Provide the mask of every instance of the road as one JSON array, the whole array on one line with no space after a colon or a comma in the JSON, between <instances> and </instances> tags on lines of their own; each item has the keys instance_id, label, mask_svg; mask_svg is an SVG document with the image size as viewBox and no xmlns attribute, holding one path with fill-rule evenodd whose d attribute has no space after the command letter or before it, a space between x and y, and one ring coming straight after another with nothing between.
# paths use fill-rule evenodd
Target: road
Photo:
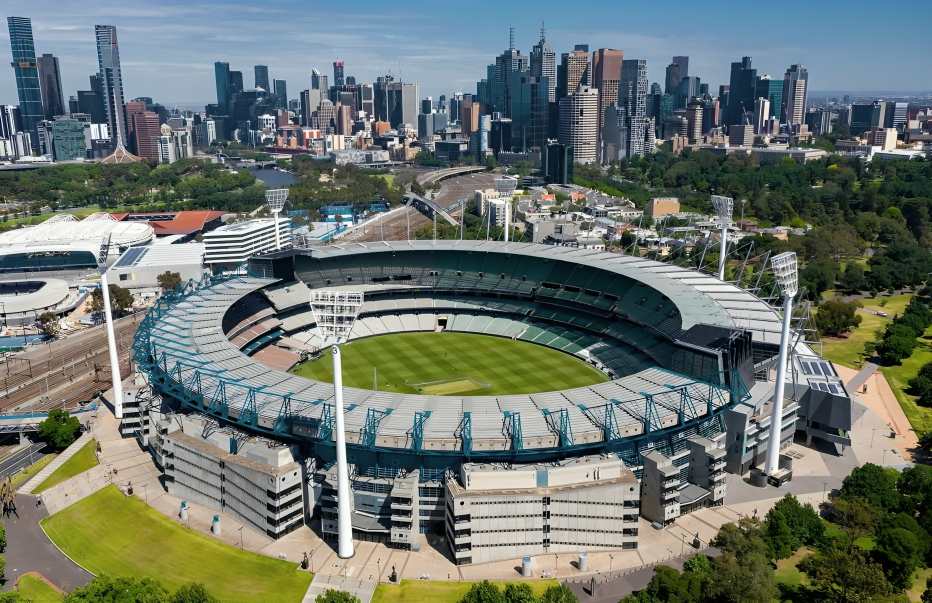
<instances>
[{"instance_id":1,"label":"road","mask_svg":"<svg viewBox=\"0 0 932 603\"><path fill-rule=\"evenodd\" d=\"M417 230L431 224L431 220L413 208L406 208L396 212L390 217L381 222L377 222L366 227L341 239L342 242L356 242L390 240L406 240L413 237ZM488 172L479 172L472 174L453 177L441 181L441 189L433 199L440 206L446 208L464 197L472 197L475 190L494 187L495 174ZM454 216L458 216L458 212L453 212ZM419 176L419 181L423 178Z\"/></svg>"},{"instance_id":2,"label":"road","mask_svg":"<svg viewBox=\"0 0 932 603\"><path fill-rule=\"evenodd\" d=\"M6 358L0 365L0 411L25 410L45 410L63 405L67 407L90 399L99 392L108 389L110 378L106 331L104 325L94 327L62 338L48 344L35 345L20 353ZM142 312L116 320L115 327L122 374L128 375L132 341L138 322L142 320Z\"/></svg>"},{"instance_id":3,"label":"road","mask_svg":"<svg viewBox=\"0 0 932 603\"><path fill-rule=\"evenodd\" d=\"M41 451L46 447L46 443L34 443L14 452L5 458L0 463L0 478L4 479L14 475L24 468L34 463L43 457L44 455Z\"/></svg>"}]
</instances>

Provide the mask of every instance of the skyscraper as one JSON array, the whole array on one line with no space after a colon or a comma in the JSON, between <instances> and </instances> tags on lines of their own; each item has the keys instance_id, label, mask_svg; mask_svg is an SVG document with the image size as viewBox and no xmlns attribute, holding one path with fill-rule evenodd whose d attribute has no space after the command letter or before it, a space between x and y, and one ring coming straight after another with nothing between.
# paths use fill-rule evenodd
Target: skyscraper
<instances>
[{"instance_id":1,"label":"skyscraper","mask_svg":"<svg viewBox=\"0 0 932 603\"><path fill-rule=\"evenodd\" d=\"M671 63L666 68L665 88L664 92L668 94L676 94L677 89L683 77L688 77L689 73L688 66L689 60L689 56L674 56Z\"/></svg>"},{"instance_id":2,"label":"skyscraper","mask_svg":"<svg viewBox=\"0 0 932 603\"><path fill-rule=\"evenodd\" d=\"M258 89L260 88L266 92L270 92L269 75L268 65L254 65L254 88Z\"/></svg>"},{"instance_id":3,"label":"skyscraper","mask_svg":"<svg viewBox=\"0 0 932 603\"><path fill-rule=\"evenodd\" d=\"M604 120L604 114L607 107L617 104L624 52L620 50L601 48L595 51L592 56L592 63L593 85L599 92L598 131L600 136Z\"/></svg>"},{"instance_id":4,"label":"skyscraper","mask_svg":"<svg viewBox=\"0 0 932 603\"><path fill-rule=\"evenodd\" d=\"M804 124L807 98L808 78L808 71L803 65L795 64L786 69L783 87L783 102L782 121L790 126Z\"/></svg>"},{"instance_id":5,"label":"skyscraper","mask_svg":"<svg viewBox=\"0 0 932 603\"><path fill-rule=\"evenodd\" d=\"M222 110L229 110L231 97L230 80L230 70L228 62L218 61L214 63L215 81L217 104Z\"/></svg>"},{"instance_id":6,"label":"skyscraper","mask_svg":"<svg viewBox=\"0 0 932 603\"><path fill-rule=\"evenodd\" d=\"M755 97L768 99L769 103L770 117L781 120L783 116L783 96L784 84L783 80L774 80L768 75L762 75L757 78L756 84Z\"/></svg>"},{"instance_id":7,"label":"skyscraper","mask_svg":"<svg viewBox=\"0 0 932 603\"><path fill-rule=\"evenodd\" d=\"M343 60L333 61L333 66L334 86L341 87L345 85L344 64Z\"/></svg>"},{"instance_id":8,"label":"skyscraper","mask_svg":"<svg viewBox=\"0 0 932 603\"><path fill-rule=\"evenodd\" d=\"M703 104L697 98L688 103L686 110L688 134L688 140L691 145L702 141L703 130Z\"/></svg>"},{"instance_id":9,"label":"skyscraper","mask_svg":"<svg viewBox=\"0 0 932 603\"><path fill-rule=\"evenodd\" d=\"M489 84L491 88L491 100L492 110L501 112L511 118L510 112L513 105L512 97L514 93L511 88L515 79L512 74L524 72L525 76L529 66L528 57L524 55L514 47L514 31L511 27L509 48L497 57Z\"/></svg>"},{"instance_id":10,"label":"skyscraper","mask_svg":"<svg viewBox=\"0 0 932 603\"><path fill-rule=\"evenodd\" d=\"M311 78L311 89L321 90L323 94L328 91L329 87L328 80L327 76L323 75L316 69L312 69Z\"/></svg>"},{"instance_id":11,"label":"skyscraper","mask_svg":"<svg viewBox=\"0 0 932 603\"><path fill-rule=\"evenodd\" d=\"M757 73L756 69L753 69L751 57L744 56L741 61L731 63L731 69L727 108L725 118L725 125L745 124L745 111L749 114L753 111Z\"/></svg>"},{"instance_id":12,"label":"skyscraper","mask_svg":"<svg viewBox=\"0 0 932 603\"><path fill-rule=\"evenodd\" d=\"M13 67L19 101L19 109L22 128L31 135L33 150L38 150L38 124L43 118L43 109L37 62L35 52L31 21L28 17L8 17L8 21Z\"/></svg>"},{"instance_id":13,"label":"skyscraper","mask_svg":"<svg viewBox=\"0 0 932 603\"><path fill-rule=\"evenodd\" d=\"M532 77L541 78L549 78L548 102L555 102L556 98L556 85L557 81L556 72L556 54L552 47L546 40L544 27L542 25L538 42L532 49L530 55L530 73Z\"/></svg>"},{"instance_id":14,"label":"skyscraper","mask_svg":"<svg viewBox=\"0 0 932 603\"><path fill-rule=\"evenodd\" d=\"M58 58L50 54L43 54L38 58L37 63L44 113L47 119L66 114L66 108L64 102Z\"/></svg>"},{"instance_id":15,"label":"skyscraper","mask_svg":"<svg viewBox=\"0 0 932 603\"><path fill-rule=\"evenodd\" d=\"M417 127L418 101L418 95L417 84L397 82L393 82L388 85L387 92L387 97L389 121L393 128L398 128L404 125Z\"/></svg>"},{"instance_id":16,"label":"skyscraper","mask_svg":"<svg viewBox=\"0 0 932 603\"><path fill-rule=\"evenodd\" d=\"M618 102L614 107L609 107L606 111L603 134L602 162L607 162L643 155L650 151L647 141L653 138L653 130L648 126L651 122L647 116L647 98L649 86L647 78L646 60L641 59L623 60Z\"/></svg>"},{"instance_id":17,"label":"skyscraper","mask_svg":"<svg viewBox=\"0 0 932 603\"><path fill-rule=\"evenodd\" d=\"M111 139L111 145L114 150L126 146L127 133L124 106L123 87L116 27L111 25L95 25L100 82L103 92L103 97Z\"/></svg>"},{"instance_id":18,"label":"skyscraper","mask_svg":"<svg viewBox=\"0 0 932 603\"><path fill-rule=\"evenodd\" d=\"M574 162L584 164L594 163L598 160L597 139L599 92L595 89L585 85L577 89L575 93L564 97L559 100L559 143L573 148Z\"/></svg>"},{"instance_id":19,"label":"skyscraper","mask_svg":"<svg viewBox=\"0 0 932 603\"><path fill-rule=\"evenodd\" d=\"M242 71L236 70L229 71L230 77L230 82L229 87L231 100L238 93L242 93L245 89Z\"/></svg>"},{"instance_id":20,"label":"skyscraper","mask_svg":"<svg viewBox=\"0 0 932 603\"><path fill-rule=\"evenodd\" d=\"M590 86L590 78L589 49L588 45L576 45L575 49L568 53L563 53L561 63L557 75L558 80L556 94L558 98L573 94L581 86Z\"/></svg>"},{"instance_id":21,"label":"skyscraper","mask_svg":"<svg viewBox=\"0 0 932 603\"><path fill-rule=\"evenodd\" d=\"M277 107L281 109L287 109L288 100L287 95L287 88L285 80L274 79L272 83L273 87L273 92L277 101Z\"/></svg>"}]
</instances>

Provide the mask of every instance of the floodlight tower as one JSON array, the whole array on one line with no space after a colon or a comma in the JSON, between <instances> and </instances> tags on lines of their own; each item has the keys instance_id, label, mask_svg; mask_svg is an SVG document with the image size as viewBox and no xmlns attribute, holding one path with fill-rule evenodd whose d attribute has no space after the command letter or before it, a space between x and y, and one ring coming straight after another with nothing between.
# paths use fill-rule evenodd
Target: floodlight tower
<instances>
[{"instance_id":1,"label":"floodlight tower","mask_svg":"<svg viewBox=\"0 0 932 603\"><path fill-rule=\"evenodd\" d=\"M341 355L340 346L348 337L363 301L363 293L323 289L311 291L311 307L322 339L331 345L334 381L334 398L338 493L338 556L345 559L354 556L351 516L352 510L345 437Z\"/></svg>"},{"instance_id":2,"label":"floodlight tower","mask_svg":"<svg viewBox=\"0 0 932 603\"><path fill-rule=\"evenodd\" d=\"M108 346L109 357L111 368L111 375L113 396L114 418L123 419L123 400L122 379L120 373L119 360L113 323L112 310L107 276L106 265L101 268L101 279L100 284L102 291Z\"/></svg>"},{"instance_id":3,"label":"floodlight tower","mask_svg":"<svg viewBox=\"0 0 932 603\"><path fill-rule=\"evenodd\" d=\"M728 230L733 212L733 199L729 197L714 195L711 198L713 206L720 222L721 228L720 256L719 261L719 279L724 282L727 251Z\"/></svg>"},{"instance_id":4,"label":"floodlight tower","mask_svg":"<svg viewBox=\"0 0 932 603\"><path fill-rule=\"evenodd\" d=\"M271 189L265 191L266 204L273 216L275 234L276 250L281 250L281 245L278 218L288 197L289 189L286 188L282 189Z\"/></svg>"},{"instance_id":5,"label":"floodlight tower","mask_svg":"<svg viewBox=\"0 0 932 603\"><path fill-rule=\"evenodd\" d=\"M784 252L773 257L771 263L775 278L783 293L784 304L781 335L778 359L776 382L772 403L772 409L769 442L765 471L766 475L773 475L779 468L779 454L782 425L782 412L788 353L791 337L790 332L793 303L793 299L798 291L798 279L797 260L795 252Z\"/></svg>"}]
</instances>

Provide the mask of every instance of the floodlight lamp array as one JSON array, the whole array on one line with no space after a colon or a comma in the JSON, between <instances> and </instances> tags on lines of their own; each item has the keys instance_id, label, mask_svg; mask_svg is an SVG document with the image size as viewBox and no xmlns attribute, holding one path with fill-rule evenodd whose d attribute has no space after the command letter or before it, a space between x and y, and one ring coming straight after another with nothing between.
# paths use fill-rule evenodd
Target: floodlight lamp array
<instances>
[{"instance_id":1,"label":"floodlight lamp array","mask_svg":"<svg viewBox=\"0 0 932 603\"><path fill-rule=\"evenodd\" d=\"M270 211L275 213L280 212L286 202L288 197L289 189L284 188L282 189L271 189L265 191L265 196L266 204Z\"/></svg>"},{"instance_id":2,"label":"floodlight lamp array","mask_svg":"<svg viewBox=\"0 0 932 603\"><path fill-rule=\"evenodd\" d=\"M787 251L774 256L771 260L771 265L776 281L786 297L794 297L798 291L798 276L797 257L795 252Z\"/></svg>"},{"instance_id":3,"label":"floodlight lamp array","mask_svg":"<svg viewBox=\"0 0 932 603\"><path fill-rule=\"evenodd\" d=\"M733 213L734 200L732 198L723 196L713 195L711 198L712 204L717 216L721 219L726 220L730 220Z\"/></svg>"}]
</instances>

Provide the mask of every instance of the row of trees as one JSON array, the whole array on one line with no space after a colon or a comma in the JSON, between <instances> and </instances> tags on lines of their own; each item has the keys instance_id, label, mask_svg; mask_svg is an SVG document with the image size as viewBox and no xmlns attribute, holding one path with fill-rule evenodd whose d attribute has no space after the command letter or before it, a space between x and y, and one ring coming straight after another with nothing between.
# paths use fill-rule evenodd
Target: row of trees
<instances>
[{"instance_id":1,"label":"row of trees","mask_svg":"<svg viewBox=\"0 0 932 603\"><path fill-rule=\"evenodd\" d=\"M488 581L482 581L472 585L466 595L461 599L461 603L577 603L577 599L574 593L565 585L559 584L547 588L540 597L536 596L531 588L527 583L519 582L510 583L501 588L497 585Z\"/></svg>"},{"instance_id":2,"label":"row of trees","mask_svg":"<svg viewBox=\"0 0 932 603\"><path fill-rule=\"evenodd\" d=\"M908 382L913 394L917 396L917 401L920 406L932 407L932 362L929 362L921 367L917 375Z\"/></svg>"},{"instance_id":3,"label":"row of trees","mask_svg":"<svg viewBox=\"0 0 932 603\"><path fill-rule=\"evenodd\" d=\"M899 364L905 359L911 356L917 344L919 339L932 324L932 308L930 308L930 298L924 295L917 295L911 299L903 314L895 318L886 328L880 341L876 345L876 354L884 364Z\"/></svg>"},{"instance_id":4,"label":"row of trees","mask_svg":"<svg viewBox=\"0 0 932 603\"><path fill-rule=\"evenodd\" d=\"M682 572L660 565L646 589L622 599L624 603L675 601L682 603L716 602L825 601L849 602L898 600L902 591L910 587L915 570L928 563L930 516L932 508L932 467L919 466L900 472L868 464L854 470L846 479L838 495L825 505L825 514L841 528L829 532L828 525L810 505L802 505L791 495L779 500L763 520L744 518L737 524L724 525L712 544L721 551L715 559L699 555L687 561ZM774 562L793 556L802 546L811 550L797 566L808 578L808 584L795 586L776 583Z\"/></svg>"}]
</instances>

